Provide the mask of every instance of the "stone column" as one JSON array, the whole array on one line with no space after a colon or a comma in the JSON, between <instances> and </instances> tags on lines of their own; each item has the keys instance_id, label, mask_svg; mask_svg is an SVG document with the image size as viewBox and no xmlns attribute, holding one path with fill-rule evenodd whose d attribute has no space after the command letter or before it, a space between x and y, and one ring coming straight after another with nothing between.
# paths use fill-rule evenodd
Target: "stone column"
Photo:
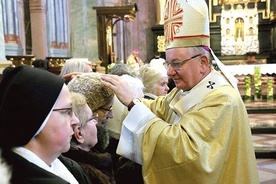
<instances>
[{"instance_id":1,"label":"stone column","mask_svg":"<svg viewBox=\"0 0 276 184\"><path fill-rule=\"evenodd\" d=\"M159 25L163 25L164 23L164 15L166 0L157 0L156 5L156 24Z\"/></svg>"},{"instance_id":2,"label":"stone column","mask_svg":"<svg viewBox=\"0 0 276 184\"><path fill-rule=\"evenodd\" d=\"M30 0L30 17L31 21L32 41L32 45L33 55L38 59L45 59L48 54L47 32L46 21L46 0Z\"/></svg>"}]
</instances>

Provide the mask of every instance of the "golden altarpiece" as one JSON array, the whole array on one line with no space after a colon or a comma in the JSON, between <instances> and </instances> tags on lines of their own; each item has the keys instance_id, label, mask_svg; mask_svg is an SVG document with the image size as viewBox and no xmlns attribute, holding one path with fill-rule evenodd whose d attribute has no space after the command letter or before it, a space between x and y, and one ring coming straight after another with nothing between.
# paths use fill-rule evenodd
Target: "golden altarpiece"
<instances>
[{"instance_id":1,"label":"golden altarpiece","mask_svg":"<svg viewBox=\"0 0 276 184\"><path fill-rule=\"evenodd\" d=\"M267 0L209 0L208 3L209 7L210 23L211 47L220 59L239 80L239 88L242 96L246 99L257 101L258 100L275 99L275 86L276 80L275 76L276 72L276 23L275 12L276 6L275 1Z\"/></svg>"}]
</instances>

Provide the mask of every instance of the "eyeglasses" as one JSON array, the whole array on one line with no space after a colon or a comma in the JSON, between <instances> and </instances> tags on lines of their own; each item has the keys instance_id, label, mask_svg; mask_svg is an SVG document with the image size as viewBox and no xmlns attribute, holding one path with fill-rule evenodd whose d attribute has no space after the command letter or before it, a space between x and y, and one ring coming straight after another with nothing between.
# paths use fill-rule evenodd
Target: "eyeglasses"
<instances>
[{"instance_id":1,"label":"eyeglasses","mask_svg":"<svg viewBox=\"0 0 276 184\"><path fill-rule=\"evenodd\" d=\"M73 116L73 112L72 107L68 107L70 108L63 108L57 109L53 109L53 111L63 111L60 113L65 113L69 115L71 118Z\"/></svg>"},{"instance_id":2,"label":"eyeglasses","mask_svg":"<svg viewBox=\"0 0 276 184\"><path fill-rule=\"evenodd\" d=\"M89 121L96 120L97 120L99 116L98 113L93 113L93 116L84 123L85 126Z\"/></svg>"},{"instance_id":3,"label":"eyeglasses","mask_svg":"<svg viewBox=\"0 0 276 184\"><path fill-rule=\"evenodd\" d=\"M185 59L181 61L174 61L170 62L166 61L164 64L164 66L167 70L169 67L170 66L175 70L177 71L180 70L183 65L190 60L191 60L197 57L203 55L201 54L197 54L197 55L190 57L192 58Z\"/></svg>"},{"instance_id":4,"label":"eyeglasses","mask_svg":"<svg viewBox=\"0 0 276 184\"><path fill-rule=\"evenodd\" d=\"M97 109L105 111L105 116L107 116L113 109L112 105L109 109L100 107L100 108Z\"/></svg>"}]
</instances>

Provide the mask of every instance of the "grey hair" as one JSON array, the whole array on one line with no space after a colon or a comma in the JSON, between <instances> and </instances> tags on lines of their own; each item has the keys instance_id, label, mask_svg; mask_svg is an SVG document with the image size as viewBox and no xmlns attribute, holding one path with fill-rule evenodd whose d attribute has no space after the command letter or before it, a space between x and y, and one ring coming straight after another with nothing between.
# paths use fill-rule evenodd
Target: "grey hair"
<instances>
[{"instance_id":1,"label":"grey hair","mask_svg":"<svg viewBox=\"0 0 276 184\"><path fill-rule=\"evenodd\" d=\"M166 71L155 69L157 68L150 67L150 65L148 64L144 64L144 65L140 67L140 76L145 87L144 90L145 93L153 93L155 90L157 82L161 79L165 77L167 77Z\"/></svg>"},{"instance_id":2,"label":"grey hair","mask_svg":"<svg viewBox=\"0 0 276 184\"><path fill-rule=\"evenodd\" d=\"M65 63L64 64L64 65L61 70L60 75L61 76L66 75L64 74L68 74L72 72L84 72L85 68L86 65L90 65L91 67L91 63L88 59L80 58L72 58L68 60L67 59Z\"/></svg>"},{"instance_id":3,"label":"grey hair","mask_svg":"<svg viewBox=\"0 0 276 184\"><path fill-rule=\"evenodd\" d=\"M211 53L202 47L188 47L189 52L193 53L194 55L201 54L206 54L208 58L209 63L212 64L212 58Z\"/></svg>"},{"instance_id":4,"label":"grey hair","mask_svg":"<svg viewBox=\"0 0 276 184\"><path fill-rule=\"evenodd\" d=\"M116 63L113 67L110 72L110 74L121 76L126 74L131 76L133 77L137 77L135 73L131 70L127 64L121 63Z\"/></svg>"}]
</instances>

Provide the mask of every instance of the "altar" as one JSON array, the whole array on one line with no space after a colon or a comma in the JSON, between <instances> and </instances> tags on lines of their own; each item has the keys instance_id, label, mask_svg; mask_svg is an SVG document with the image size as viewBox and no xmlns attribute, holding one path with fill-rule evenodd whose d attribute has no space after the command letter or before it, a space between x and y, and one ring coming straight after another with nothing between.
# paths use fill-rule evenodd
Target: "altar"
<instances>
[{"instance_id":1,"label":"altar","mask_svg":"<svg viewBox=\"0 0 276 184\"><path fill-rule=\"evenodd\" d=\"M241 95L244 99L248 98L253 100L254 101L256 97L256 94L257 90L260 91L260 98L263 102L264 101L268 100L268 98L273 101L276 97L276 64L252 64L248 65L227 65L225 66L227 70L231 73L239 80L238 85L239 90ZM259 75L258 79L255 77ZM258 86L257 88L257 84L258 82ZM258 74L255 73L258 72Z\"/></svg>"},{"instance_id":2,"label":"altar","mask_svg":"<svg viewBox=\"0 0 276 184\"><path fill-rule=\"evenodd\" d=\"M254 70L256 67L260 67L260 71L262 75L269 75L276 74L276 64L251 64L249 65L226 65L226 68L235 76L249 75L253 75L254 74Z\"/></svg>"}]
</instances>

